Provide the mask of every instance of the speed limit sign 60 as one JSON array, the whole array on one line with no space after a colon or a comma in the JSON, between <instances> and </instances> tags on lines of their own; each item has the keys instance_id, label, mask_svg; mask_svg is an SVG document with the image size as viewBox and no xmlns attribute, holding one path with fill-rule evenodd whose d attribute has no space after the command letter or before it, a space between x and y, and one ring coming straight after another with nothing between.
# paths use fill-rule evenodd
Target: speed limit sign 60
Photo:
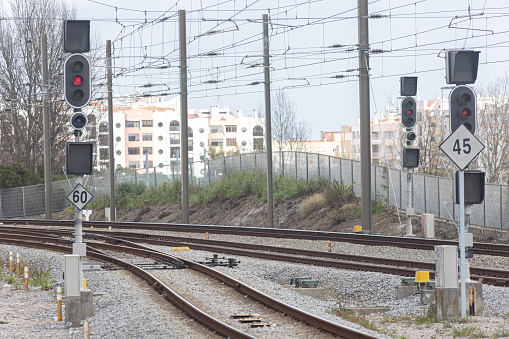
<instances>
[{"instance_id":1,"label":"speed limit sign 60","mask_svg":"<svg viewBox=\"0 0 509 339\"><path fill-rule=\"evenodd\" d=\"M91 200L94 196L82 185L78 184L70 193L67 197L67 198L74 206L80 210L82 210Z\"/></svg>"}]
</instances>

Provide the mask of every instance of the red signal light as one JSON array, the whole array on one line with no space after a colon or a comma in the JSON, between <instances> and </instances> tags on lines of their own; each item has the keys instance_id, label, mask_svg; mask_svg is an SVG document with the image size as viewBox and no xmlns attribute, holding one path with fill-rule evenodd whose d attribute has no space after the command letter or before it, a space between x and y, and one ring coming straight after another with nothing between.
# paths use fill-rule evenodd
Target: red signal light
<instances>
[{"instance_id":1,"label":"red signal light","mask_svg":"<svg viewBox=\"0 0 509 339\"><path fill-rule=\"evenodd\" d=\"M406 115L410 116L411 115L413 114L413 110L409 109L408 109L406 113Z\"/></svg>"},{"instance_id":2,"label":"red signal light","mask_svg":"<svg viewBox=\"0 0 509 339\"><path fill-rule=\"evenodd\" d=\"M469 109L468 108L464 108L460 110L459 114L459 118L462 119L467 119L470 115L471 113Z\"/></svg>"},{"instance_id":3,"label":"red signal light","mask_svg":"<svg viewBox=\"0 0 509 339\"><path fill-rule=\"evenodd\" d=\"M78 75L77 75L73 77L73 83L75 86L79 86L82 85L84 80L82 76Z\"/></svg>"}]
</instances>

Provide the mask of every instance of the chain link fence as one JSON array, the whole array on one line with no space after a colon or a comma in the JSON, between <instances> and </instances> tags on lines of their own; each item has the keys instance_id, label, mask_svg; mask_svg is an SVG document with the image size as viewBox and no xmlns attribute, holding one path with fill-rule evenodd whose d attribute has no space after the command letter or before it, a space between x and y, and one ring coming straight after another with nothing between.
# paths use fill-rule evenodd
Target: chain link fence
<instances>
[{"instance_id":1,"label":"chain link fence","mask_svg":"<svg viewBox=\"0 0 509 339\"><path fill-rule=\"evenodd\" d=\"M405 171L372 164L372 197L398 209L403 210L407 207L407 185L411 184L413 205L417 213L431 213L441 219L459 221L459 207L453 203L453 185L450 177L439 177L421 174L413 174L409 183ZM283 151L273 153L273 172L275 176L291 176L306 180L320 175L330 180L342 181L347 185L354 183L354 192L356 196L361 196L361 166L359 161L312 153ZM189 179L198 184L206 185L235 171L251 170L256 169L266 171L267 167L266 153L261 152L235 155L209 160L193 162L189 167ZM486 184L484 202L472 208L471 223L479 226L509 230L509 189L507 185ZM44 184L0 190L0 218L25 217L44 213ZM162 167L115 171L117 185L123 182L141 182L156 187L166 181L172 181L181 177L179 162ZM71 181L52 182L52 209L55 213L72 205L66 198L73 186ZM109 194L109 173L86 176L84 186L96 197Z\"/></svg>"}]
</instances>

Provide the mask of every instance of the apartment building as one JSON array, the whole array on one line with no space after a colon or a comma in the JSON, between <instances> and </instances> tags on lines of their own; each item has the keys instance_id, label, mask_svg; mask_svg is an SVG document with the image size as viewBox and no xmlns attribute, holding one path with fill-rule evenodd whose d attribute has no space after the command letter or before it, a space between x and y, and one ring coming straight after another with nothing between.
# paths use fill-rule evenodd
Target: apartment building
<instances>
[{"instance_id":1,"label":"apartment building","mask_svg":"<svg viewBox=\"0 0 509 339\"><path fill-rule=\"evenodd\" d=\"M161 167L180 161L181 155L181 131L180 98L176 97L167 101L160 97L149 97L135 102L119 99L115 100L113 112L113 125L114 155L116 167L144 168ZM259 117L256 110L249 116L244 116L240 110L234 113L227 107L212 106L207 109L188 109L188 157L190 162L209 157L212 147L217 153L242 152L250 152L264 149L264 130L262 121ZM95 103L88 108L89 117L94 124L88 138L93 140L97 139L96 156L98 169L103 170L108 169L109 160L107 108Z\"/></svg>"}]
</instances>

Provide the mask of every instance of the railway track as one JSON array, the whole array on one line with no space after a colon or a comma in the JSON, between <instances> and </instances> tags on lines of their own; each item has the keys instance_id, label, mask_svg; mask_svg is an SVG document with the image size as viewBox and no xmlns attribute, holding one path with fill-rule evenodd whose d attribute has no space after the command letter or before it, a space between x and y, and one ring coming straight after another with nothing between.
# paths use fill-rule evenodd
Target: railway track
<instances>
[{"instance_id":1,"label":"railway track","mask_svg":"<svg viewBox=\"0 0 509 339\"><path fill-rule=\"evenodd\" d=\"M154 289L192 318L212 331L224 337L239 338L255 338L250 334L246 333L202 311L173 291L164 281L140 267L118 257L110 255L106 251L112 251L170 262L177 267L191 270L219 281L253 300L289 317L297 320L314 328L319 331L345 338L377 338L362 331L356 330L310 314L274 299L267 295L235 279L221 273L206 266L179 258L160 251L154 250L130 241L102 235L93 235L96 241L87 243L87 256L116 265L131 272L144 280ZM72 251L68 239L63 238L55 232L42 236L40 230L32 231L24 228L18 235L12 227L9 233L4 232L0 233L0 242L15 245L39 248L67 253ZM100 240L107 243L96 242Z\"/></svg>"},{"instance_id":2,"label":"railway track","mask_svg":"<svg viewBox=\"0 0 509 339\"><path fill-rule=\"evenodd\" d=\"M362 234L299 230L230 226L200 225L149 223L118 222L95 221L91 222L83 222L83 227L88 227L92 226L97 229L103 228L107 229L111 226L114 229L128 229L145 230L172 231L186 233L200 233L241 235L248 236L280 238L332 241L347 242L366 245L379 246L386 246L427 250L434 250L434 246L443 245L458 245L458 241L431 239ZM30 219L0 219L0 223L9 224L47 226L74 227L74 221ZM473 250L475 254L509 257L509 245L474 242Z\"/></svg>"},{"instance_id":3,"label":"railway track","mask_svg":"<svg viewBox=\"0 0 509 339\"><path fill-rule=\"evenodd\" d=\"M417 270L430 271L430 278L434 279L434 264L420 261L412 261L336 253L313 251L300 249L253 244L202 239L129 232L87 231L85 236L91 238L97 235L103 236L113 244L132 243L145 243L160 246L186 246L192 249L218 253L222 253L297 263L330 267L352 270L383 273L404 276L414 276ZM484 268L470 267L471 279L498 286L509 286L509 271L497 270ZM65 230L47 230L44 232L58 236L71 236L71 231ZM28 234L34 230L40 235L40 229L27 229L23 230ZM0 227L0 231L8 231L10 227Z\"/></svg>"}]
</instances>

